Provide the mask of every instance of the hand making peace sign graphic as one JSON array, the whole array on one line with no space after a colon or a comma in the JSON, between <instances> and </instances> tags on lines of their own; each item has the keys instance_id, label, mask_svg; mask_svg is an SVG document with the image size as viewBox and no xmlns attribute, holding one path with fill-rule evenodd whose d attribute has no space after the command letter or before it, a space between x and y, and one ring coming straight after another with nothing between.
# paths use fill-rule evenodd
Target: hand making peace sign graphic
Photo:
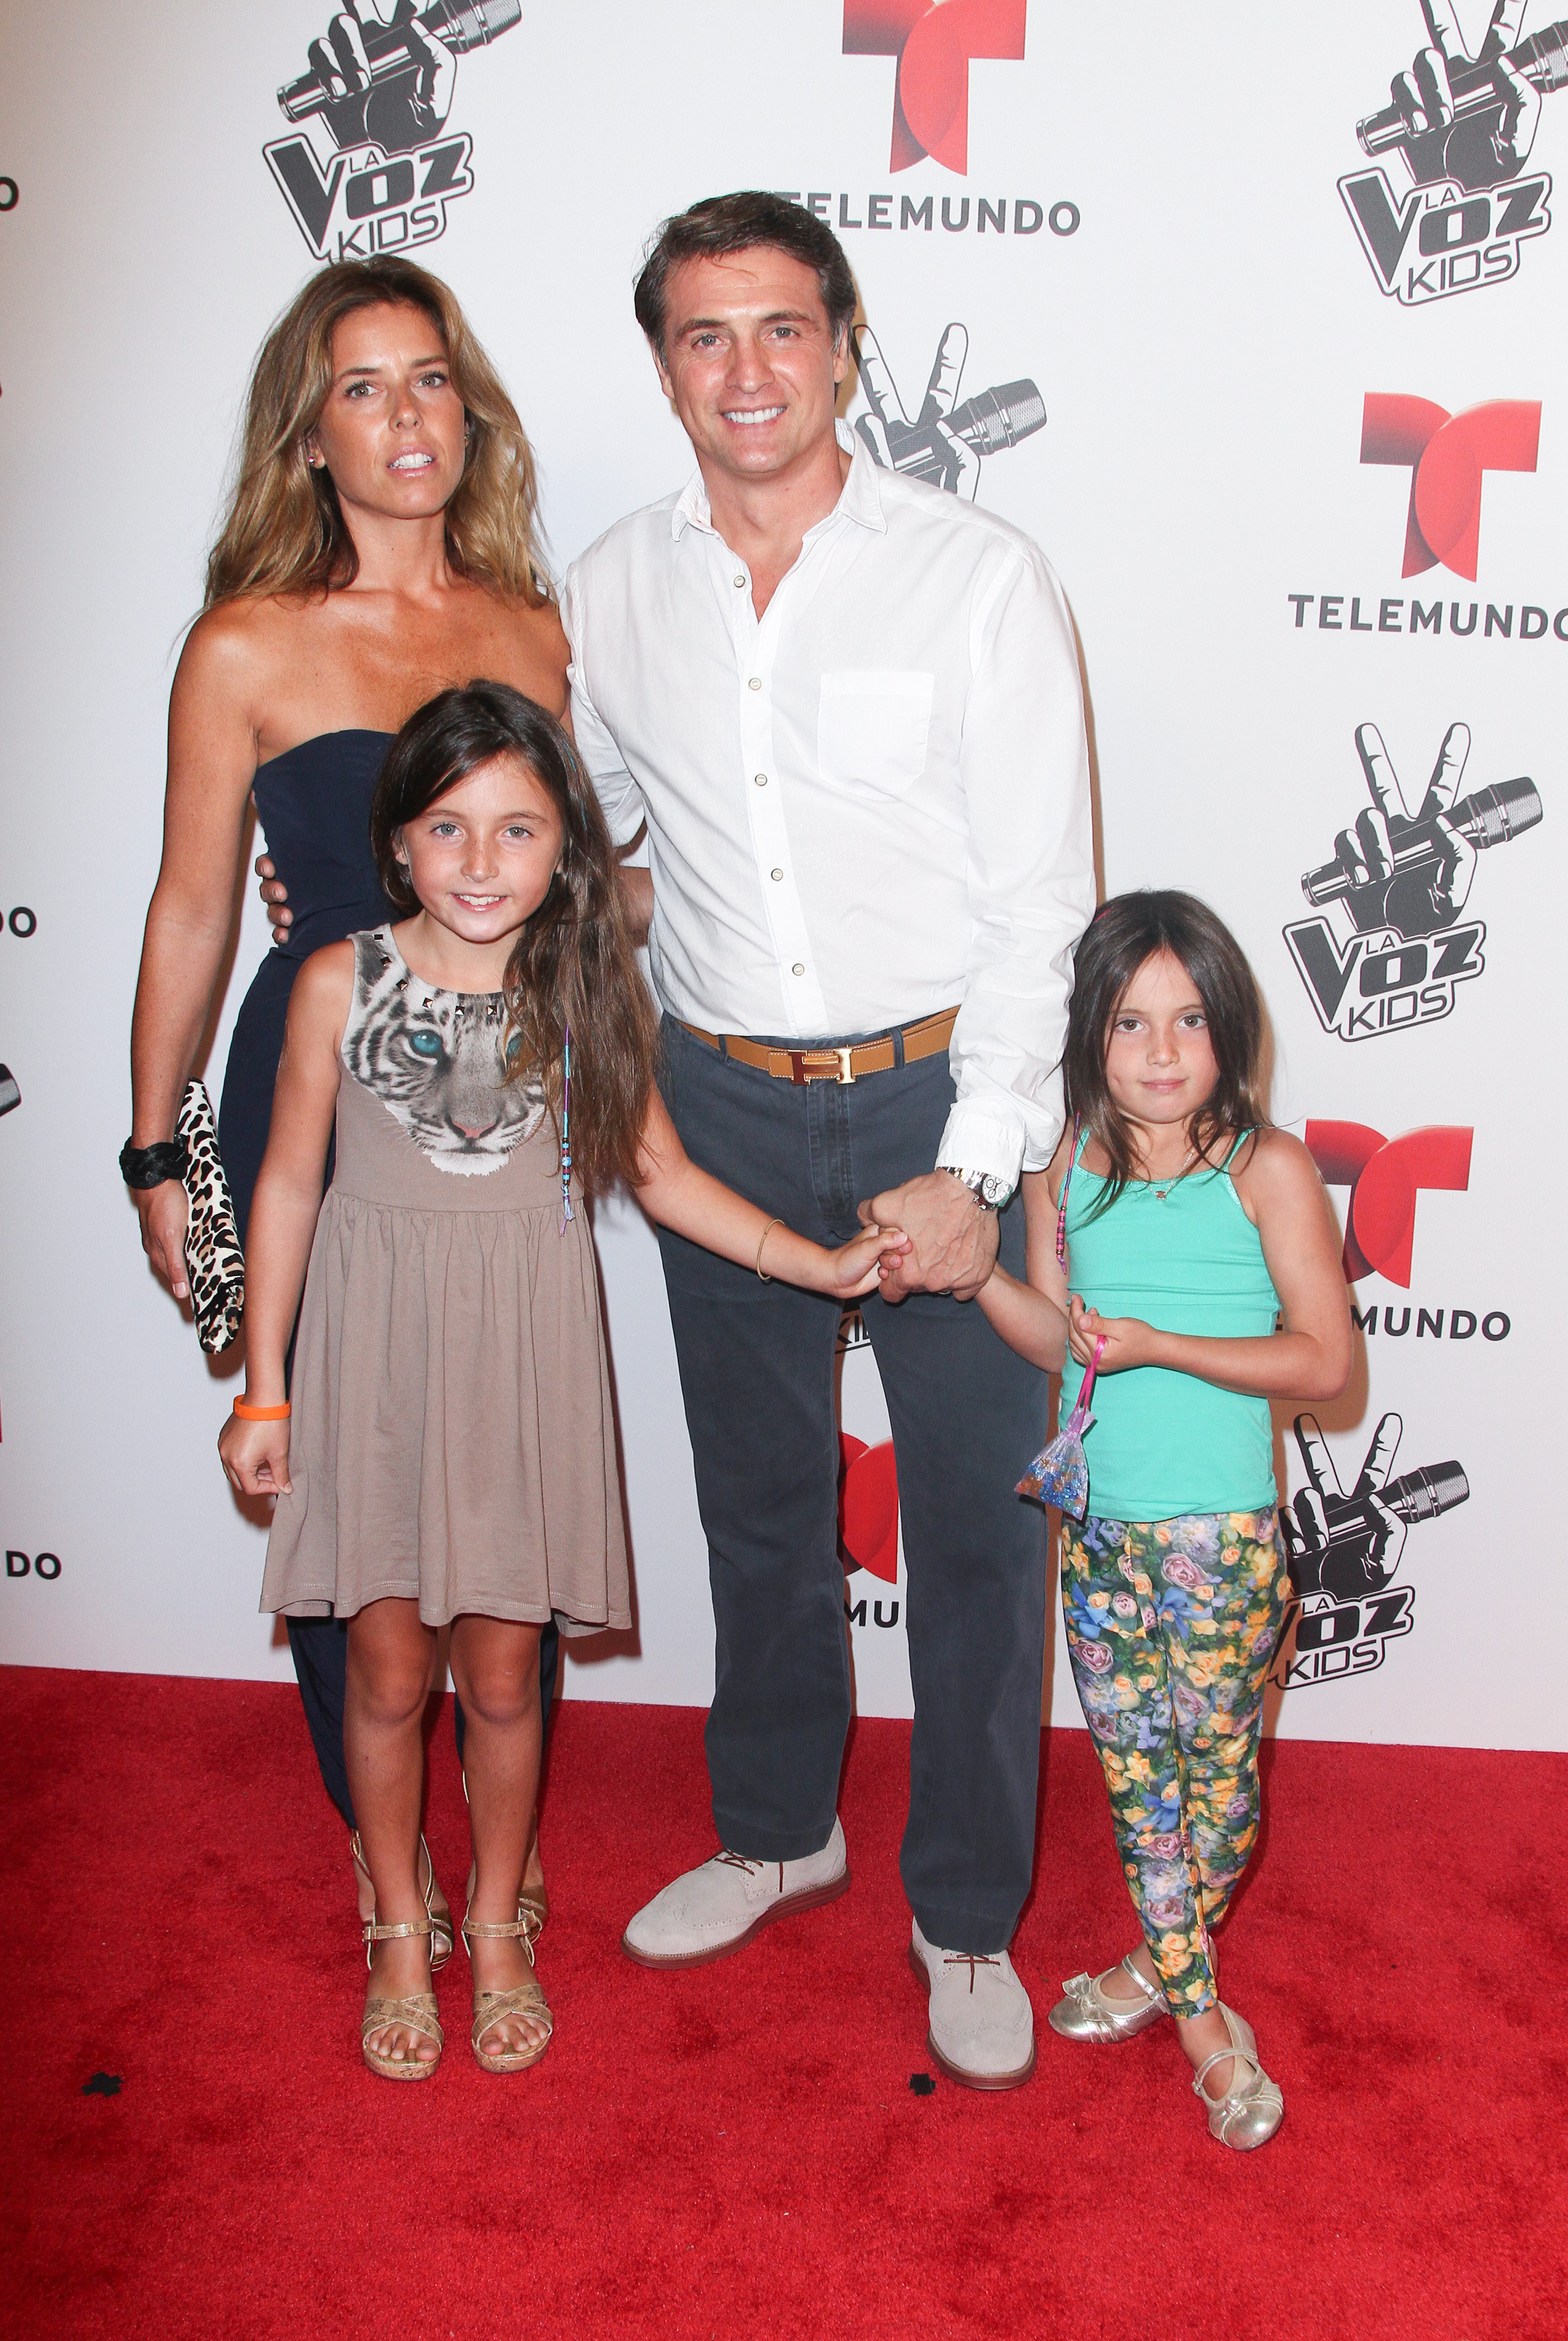
<instances>
[{"instance_id":1,"label":"hand making peace sign graphic","mask_svg":"<svg viewBox=\"0 0 1568 2341\"><path fill-rule=\"evenodd\" d=\"M867 325L858 334L856 346L861 383L871 413L858 419L856 428L879 465L908 473L973 502L978 485L980 457L948 424L968 354L968 331L962 324L952 323L942 334L921 404L915 418L908 416L873 331Z\"/></svg>"},{"instance_id":2,"label":"hand making peace sign graphic","mask_svg":"<svg viewBox=\"0 0 1568 2341\"><path fill-rule=\"evenodd\" d=\"M909 418L871 328L863 327L856 339L859 377L870 412L857 418L856 430L877 463L972 502L976 498L982 457L1006 450L1043 427L1047 416L1037 385L1027 379L996 386L955 404L968 347L968 328L955 321L943 331L918 415Z\"/></svg>"},{"instance_id":3,"label":"hand making peace sign graphic","mask_svg":"<svg viewBox=\"0 0 1568 2341\"><path fill-rule=\"evenodd\" d=\"M1349 1600L1382 1590L1394 1575L1402 1552L1407 1528L1382 1497L1402 1433L1402 1418L1390 1411L1380 1419L1353 1489L1345 1491L1315 1419L1306 1413L1295 1419L1295 1435L1309 1482L1277 1515L1296 1594L1326 1592Z\"/></svg>"},{"instance_id":4,"label":"hand making peace sign graphic","mask_svg":"<svg viewBox=\"0 0 1568 2341\"><path fill-rule=\"evenodd\" d=\"M1430 43L1418 53L1410 70L1394 76L1392 99L1404 123L1404 146L1411 172L1419 185L1452 179L1466 189L1490 188L1516 176L1530 155L1542 105L1541 92L1510 63L1506 54L1517 40L1527 0L1496 0L1487 29L1471 57L1449 0L1422 0ZM1474 91L1454 85L1475 78L1465 68L1487 66L1487 96L1477 105Z\"/></svg>"},{"instance_id":5,"label":"hand making peace sign graphic","mask_svg":"<svg viewBox=\"0 0 1568 2341\"><path fill-rule=\"evenodd\" d=\"M1468 725L1453 722L1444 734L1428 783L1416 809L1411 810L1377 726L1369 722L1358 726L1355 737L1372 802L1335 841L1335 861L1344 879L1343 896L1357 931L1370 931L1391 928L1405 939L1429 935L1454 924L1468 899L1477 858L1475 846L1449 818L1471 746Z\"/></svg>"},{"instance_id":6,"label":"hand making peace sign graphic","mask_svg":"<svg viewBox=\"0 0 1568 2341\"><path fill-rule=\"evenodd\" d=\"M1454 1459L1409 1471L1394 1480L1389 1475L1402 1432L1402 1417L1390 1410L1380 1419L1353 1489L1345 1491L1316 1421L1309 1413L1295 1418L1295 1434L1310 1484L1277 1514L1295 1595L1328 1594L1339 1602L1357 1601L1384 1591L1398 1569L1408 1524L1437 1517L1469 1499L1469 1484L1463 1468Z\"/></svg>"},{"instance_id":7,"label":"hand making peace sign graphic","mask_svg":"<svg viewBox=\"0 0 1568 2341\"><path fill-rule=\"evenodd\" d=\"M488 5L463 7L443 0L417 13L413 0L347 0L347 5L331 18L327 32L308 45L309 73L280 93L280 103L290 121L320 114L339 149L372 144L388 155L410 151L440 131L450 113L456 84L456 53L493 39L521 15L520 0L488 0Z\"/></svg>"}]
</instances>

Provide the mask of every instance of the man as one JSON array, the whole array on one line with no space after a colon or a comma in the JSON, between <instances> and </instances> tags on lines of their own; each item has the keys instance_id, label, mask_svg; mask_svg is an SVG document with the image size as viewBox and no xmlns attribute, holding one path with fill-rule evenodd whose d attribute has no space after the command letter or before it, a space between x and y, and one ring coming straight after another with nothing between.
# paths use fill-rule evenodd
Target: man
<instances>
[{"instance_id":1,"label":"man","mask_svg":"<svg viewBox=\"0 0 1568 2341\"><path fill-rule=\"evenodd\" d=\"M572 566L564 596L577 740L619 842L649 829L652 965L665 1019L667 1103L692 1158L803 1231L832 1243L856 1231L858 1205L913 1240L905 1265L864 1310L893 1422L908 1578L906 1609L915 1704L910 1812L901 1858L934 2054L952 2077L983 2088L1017 2086L1034 2068L1033 2012L1006 1952L1032 1870L1045 1608L1044 1519L1011 1489L1045 1433L1046 1380L997 1341L971 1300L998 1256L1022 1272L1021 1169L1043 1167L1060 1132L1057 1079L1073 948L1094 904L1086 746L1075 640L1056 580L1035 545L996 518L885 470L834 421L857 298L846 259L828 227L785 199L752 193L708 201L664 225L638 281L636 311L699 465L687 489L617 524ZM718 1662L707 1745L720 1852L631 1918L623 1948L646 1966L686 1967L737 1951L770 1920L834 1898L849 1882L836 1797L851 1701L837 1539L836 1310L766 1277L765 1241L754 1277L664 1233L660 1238L710 1567Z\"/></svg>"}]
</instances>

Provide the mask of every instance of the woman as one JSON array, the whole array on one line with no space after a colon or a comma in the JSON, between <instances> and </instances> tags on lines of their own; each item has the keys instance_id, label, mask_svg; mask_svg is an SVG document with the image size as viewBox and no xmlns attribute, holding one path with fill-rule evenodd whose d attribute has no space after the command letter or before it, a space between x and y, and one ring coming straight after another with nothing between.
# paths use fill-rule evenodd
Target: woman
<instances>
[{"instance_id":1,"label":"woman","mask_svg":"<svg viewBox=\"0 0 1568 2341\"><path fill-rule=\"evenodd\" d=\"M265 1141L290 989L309 952L390 916L369 843L369 809L386 747L409 713L441 689L480 674L511 684L559 717L567 706L567 642L538 562L533 462L517 414L447 286L405 260L332 264L311 279L268 335L251 384L237 483L208 568L204 606L182 652L172 692L163 862L148 914L133 1023L133 1153L169 1141L231 940L251 800L292 902L293 920L256 974L233 1030L222 1098L220 1136L243 1238ZM346 1637L336 1619L289 1619L290 1645L324 1784L353 1832L342 1736ZM147 1256L178 1299L186 1298L184 1189L162 1163L128 1161L128 1177L163 1177L134 1190ZM449 1951L451 1916L424 1858L422 1887ZM546 1905L535 1840L523 1894L541 1924ZM352 1835L362 1919L374 1918L373 1897ZM541 1690L547 1703L557 1659L553 1627L541 1649Z\"/></svg>"}]
</instances>

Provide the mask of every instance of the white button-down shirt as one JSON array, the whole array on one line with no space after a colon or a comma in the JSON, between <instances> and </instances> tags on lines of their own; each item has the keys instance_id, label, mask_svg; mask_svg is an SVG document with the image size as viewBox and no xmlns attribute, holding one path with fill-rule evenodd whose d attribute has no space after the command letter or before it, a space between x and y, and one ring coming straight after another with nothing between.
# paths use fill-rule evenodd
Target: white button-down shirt
<instances>
[{"instance_id":1,"label":"white button-down shirt","mask_svg":"<svg viewBox=\"0 0 1568 2341\"><path fill-rule=\"evenodd\" d=\"M676 1017L715 1032L813 1042L880 1031L958 1005L949 1057L958 1091L937 1161L1007 1180L1048 1162L1061 1128L1059 1075L1074 946L1095 904L1087 749L1075 637L1055 574L1033 542L992 514L878 465L839 426L854 458L839 505L806 534L799 556L758 619L748 567L716 533L700 473L685 489L615 524L571 566L562 596L577 742L619 844L647 824L654 899L650 955L659 1000Z\"/></svg>"}]
</instances>

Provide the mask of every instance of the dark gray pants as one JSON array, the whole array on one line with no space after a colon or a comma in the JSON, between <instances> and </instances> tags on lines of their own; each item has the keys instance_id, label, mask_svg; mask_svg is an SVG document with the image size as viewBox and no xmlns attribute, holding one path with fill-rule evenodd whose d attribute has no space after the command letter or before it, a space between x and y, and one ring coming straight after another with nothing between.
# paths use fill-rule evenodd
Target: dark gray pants
<instances>
[{"instance_id":1,"label":"dark gray pants","mask_svg":"<svg viewBox=\"0 0 1568 2341\"><path fill-rule=\"evenodd\" d=\"M1038 1762L1046 1597L1045 1516L1012 1489L1046 1437L1047 1377L1006 1349L975 1305L918 1294L895 1308L873 1295L863 1305L892 1421L907 1568L906 1615L915 1706L909 1813L899 1865L911 1906L928 1941L977 1955L1006 1948L1031 1878ZM750 1859L793 1860L821 1849L832 1828L850 1708L842 1565L837 1545L836 1302L754 1275L662 1230L660 1239L710 1563L716 1628L716 1690L706 1735L715 1822L722 1844ZM804 1234L833 1245L857 1232L856 1202L930 1169L954 1094L946 1053L846 1085L823 1081L799 1088L717 1054L666 1018L663 1091L691 1160ZM1021 1205L1002 1214L1002 1260L1021 1275L1024 1244Z\"/></svg>"}]
</instances>

